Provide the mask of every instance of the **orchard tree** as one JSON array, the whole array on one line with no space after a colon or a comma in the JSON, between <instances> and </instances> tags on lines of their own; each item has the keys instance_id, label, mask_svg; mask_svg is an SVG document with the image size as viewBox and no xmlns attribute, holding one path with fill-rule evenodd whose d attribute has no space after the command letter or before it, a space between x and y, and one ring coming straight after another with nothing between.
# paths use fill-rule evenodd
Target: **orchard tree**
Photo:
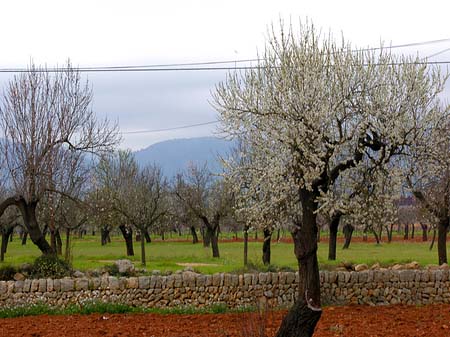
<instances>
[{"instance_id":1,"label":"orchard tree","mask_svg":"<svg viewBox=\"0 0 450 337\"><path fill-rule=\"evenodd\" d=\"M230 213L233 200L233 196L229 187L224 181L214 177L205 164L202 168L191 164L186 173L177 175L173 190L178 200L198 218L207 229L203 239L210 241L213 257L220 257L218 242L218 237L220 229L220 224L223 218Z\"/></svg>"},{"instance_id":2,"label":"orchard tree","mask_svg":"<svg viewBox=\"0 0 450 337\"><path fill-rule=\"evenodd\" d=\"M166 212L167 204L166 196L167 194L167 185L165 180L162 175L161 169L157 166L147 166L143 168L139 167L131 151L119 151L116 155L104 160L99 164L98 171L98 177L106 191L111 202L112 210L116 211L125 220L127 224L132 226L138 230L141 236L141 261L144 266L146 264L145 243L144 237L149 228L155 227Z\"/></svg>"},{"instance_id":3,"label":"orchard tree","mask_svg":"<svg viewBox=\"0 0 450 337\"><path fill-rule=\"evenodd\" d=\"M32 65L27 71L14 76L5 89L0 102L0 126L2 142L0 148L0 155L5 164L9 196L0 202L0 216L8 207L15 206L20 210L24 224L33 243L37 245L43 254L55 254L53 250L46 240L40 228L36 214L36 208L46 193L58 193L54 178L65 173L68 159L78 155L78 160L83 160L84 156L79 156L80 151L97 154L109 151L120 141L117 126L111 126L107 120L99 121L91 108L92 90L88 83L83 83L79 72L68 64L65 68L57 69L51 72L44 68L39 68Z\"/></svg>"},{"instance_id":4,"label":"orchard tree","mask_svg":"<svg viewBox=\"0 0 450 337\"><path fill-rule=\"evenodd\" d=\"M393 55L387 50L354 50L348 43L321 36L312 25L303 25L298 35L291 30L282 28L279 35L272 31L266 45L265 51L256 67L240 72L230 73L225 81L218 85L214 94L214 101L225 133L231 138L243 139L250 147L253 164L249 167L230 164L238 178L242 170L251 170L253 189L264 186L266 191L273 191L273 198L264 198L268 208L284 199L285 215L291 219L295 255L299 264L299 290L298 299L283 321L276 336L311 336L321 315L320 284L317 256L317 214L320 204L325 202L327 194L341 176L364 165L373 169L386 164L392 157L401 155L414 140L414 131L423 127L427 119L436 109L436 96L442 90L443 80L438 71L415 59Z\"/></svg>"},{"instance_id":5,"label":"orchard tree","mask_svg":"<svg viewBox=\"0 0 450 337\"><path fill-rule=\"evenodd\" d=\"M428 213L428 218L435 220L431 222L437 224L438 238L438 264L448 263L446 242L447 238L447 233L450 226L450 119L447 113L448 109L444 111L441 111L441 118L436 120L436 124L424 133L425 140L421 142L417 142L417 146L411 152L409 159L409 167L408 183L414 196Z\"/></svg>"}]
</instances>

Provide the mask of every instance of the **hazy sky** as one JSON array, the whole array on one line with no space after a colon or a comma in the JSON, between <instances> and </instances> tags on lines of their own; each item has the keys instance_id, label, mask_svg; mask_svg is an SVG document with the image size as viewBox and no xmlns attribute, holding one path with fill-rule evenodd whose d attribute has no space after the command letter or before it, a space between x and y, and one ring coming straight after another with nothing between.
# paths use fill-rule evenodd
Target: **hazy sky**
<instances>
[{"instance_id":1,"label":"hazy sky","mask_svg":"<svg viewBox=\"0 0 450 337\"><path fill-rule=\"evenodd\" d=\"M69 57L73 64L81 67L92 66L139 65L215 61L255 58L258 49L262 50L268 25L281 19L295 23L307 18L326 31L330 30L338 36L342 31L345 37L358 47L377 46L383 41L393 45L450 38L447 14L450 7L447 1L331 1L310 0L208 1L182 0L178 1L96 0L59 1L43 0L5 0L0 2L0 30L1 41L0 68L25 67L33 60L36 64L52 66L64 63ZM192 72L88 73L88 77L94 89L94 109L98 114L118 121L122 131L156 130L213 121L217 118L209 102L214 85L225 78L225 71L196 71ZM142 148L155 142L167 139L211 135L215 128L215 124L199 127L160 132L133 134L125 133L123 147ZM450 48L450 42L407 48L398 52L417 53L425 57ZM450 50L437 56L432 60L450 60ZM11 74L0 74L0 84L2 88Z\"/></svg>"}]
</instances>

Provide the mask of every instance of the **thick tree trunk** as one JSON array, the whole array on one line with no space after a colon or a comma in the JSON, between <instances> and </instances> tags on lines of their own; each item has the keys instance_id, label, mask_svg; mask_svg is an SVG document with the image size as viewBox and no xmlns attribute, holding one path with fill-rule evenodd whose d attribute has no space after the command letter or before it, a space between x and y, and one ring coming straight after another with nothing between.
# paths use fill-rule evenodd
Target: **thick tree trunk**
<instances>
[{"instance_id":1,"label":"thick tree trunk","mask_svg":"<svg viewBox=\"0 0 450 337\"><path fill-rule=\"evenodd\" d=\"M351 242L352 236L354 229L354 227L350 224L346 224L343 228L344 238L345 236L345 242L343 248L344 249L348 249Z\"/></svg>"},{"instance_id":2,"label":"thick tree trunk","mask_svg":"<svg viewBox=\"0 0 450 337\"><path fill-rule=\"evenodd\" d=\"M422 224L421 222L422 234L422 241L425 242L428 240L428 235L427 237L428 231L427 233L428 229L428 226L426 224Z\"/></svg>"},{"instance_id":3,"label":"thick tree trunk","mask_svg":"<svg viewBox=\"0 0 450 337\"><path fill-rule=\"evenodd\" d=\"M329 245L328 260L336 260L336 256L337 236L339 223L341 218L343 214L339 211L336 211L332 214L329 226L330 235L329 238Z\"/></svg>"},{"instance_id":4,"label":"thick tree trunk","mask_svg":"<svg viewBox=\"0 0 450 337\"><path fill-rule=\"evenodd\" d=\"M441 265L444 263L448 263L447 258L447 252L446 241L447 233L449 226L449 219L450 218L446 217L442 219L440 219L438 226L438 255L439 265Z\"/></svg>"},{"instance_id":5,"label":"thick tree trunk","mask_svg":"<svg viewBox=\"0 0 450 337\"><path fill-rule=\"evenodd\" d=\"M192 236L192 243L194 244L198 243L198 237L196 231L195 226L191 226L190 229Z\"/></svg>"},{"instance_id":6,"label":"thick tree trunk","mask_svg":"<svg viewBox=\"0 0 450 337\"><path fill-rule=\"evenodd\" d=\"M39 226L36 216L36 210L37 202L26 203L24 199L20 199L16 204L21 212L23 220L29 234L31 240L40 250L44 255L51 255L55 254L55 252L46 240Z\"/></svg>"},{"instance_id":7,"label":"thick tree trunk","mask_svg":"<svg viewBox=\"0 0 450 337\"><path fill-rule=\"evenodd\" d=\"M262 249L263 253L262 256L263 264L265 265L269 265L271 262L271 243L272 231L266 228L265 227L263 231L264 237L263 247Z\"/></svg>"},{"instance_id":8,"label":"thick tree trunk","mask_svg":"<svg viewBox=\"0 0 450 337\"><path fill-rule=\"evenodd\" d=\"M127 256L134 256L133 239L133 232L131 227L126 225L120 225L119 228L122 234L125 241L126 246L126 250Z\"/></svg>"},{"instance_id":9,"label":"thick tree trunk","mask_svg":"<svg viewBox=\"0 0 450 337\"><path fill-rule=\"evenodd\" d=\"M243 232L244 240L244 266L246 267L248 264L248 234L249 226L244 226L244 234Z\"/></svg>"},{"instance_id":10,"label":"thick tree trunk","mask_svg":"<svg viewBox=\"0 0 450 337\"><path fill-rule=\"evenodd\" d=\"M297 224L296 229L292 234L294 242L294 251L299 264L299 287L298 298L296 302L282 322L276 337L309 337L313 335L315 327L321 315L320 285L319 270L317 258L317 229L316 216L317 204L316 199L319 194L304 190L301 192L302 208L302 219L301 224Z\"/></svg>"}]
</instances>

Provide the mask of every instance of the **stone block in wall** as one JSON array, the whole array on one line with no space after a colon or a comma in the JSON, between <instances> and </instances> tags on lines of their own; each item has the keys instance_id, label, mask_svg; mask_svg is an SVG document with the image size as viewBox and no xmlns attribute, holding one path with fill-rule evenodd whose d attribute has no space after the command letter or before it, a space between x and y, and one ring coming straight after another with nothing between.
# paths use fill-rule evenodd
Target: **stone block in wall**
<instances>
[{"instance_id":1,"label":"stone block in wall","mask_svg":"<svg viewBox=\"0 0 450 337\"><path fill-rule=\"evenodd\" d=\"M7 286L5 281L0 281L0 295L3 294L5 294L7 291Z\"/></svg>"},{"instance_id":2,"label":"stone block in wall","mask_svg":"<svg viewBox=\"0 0 450 337\"><path fill-rule=\"evenodd\" d=\"M19 281L15 281L14 286L14 292L17 293L21 293L23 291L24 281L20 280Z\"/></svg>"},{"instance_id":3,"label":"stone block in wall","mask_svg":"<svg viewBox=\"0 0 450 337\"><path fill-rule=\"evenodd\" d=\"M420 279L421 282L428 282L429 280L429 271L425 270L421 270L423 271L420 271L421 278Z\"/></svg>"},{"instance_id":4,"label":"stone block in wall","mask_svg":"<svg viewBox=\"0 0 450 337\"><path fill-rule=\"evenodd\" d=\"M196 286L196 278L197 274L193 272L185 271L187 272L183 272L182 277L183 282L183 286L193 288Z\"/></svg>"},{"instance_id":5,"label":"stone block in wall","mask_svg":"<svg viewBox=\"0 0 450 337\"><path fill-rule=\"evenodd\" d=\"M82 278L78 279L75 279L75 289L76 291L87 290L89 289L89 280L86 278Z\"/></svg>"},{"instance_id":6,"label":"stone block in wall","mask_svg":"<svg viewBox=\"0 0 450 337\"><path fill-rule=\"evenodd\" d=\"M271 273L271 283L274 284L278 284L278 273Z\"/></svg>"},{"instance_id":7,"label":"stone block in wall","mask_svg":"<svg viewBox=\"0 0 450 337\"><path fill-rule=\"evenodd\" d=\"M206 276L201 274L196 277L196 287L205 287L206 285Z\"/></svg>"},{"instance_id":8,"label":"stone block in wall","mask_svg":"<svg viewBox=\"0 0 450 337\"><path fill-rule=\"evenodd\" d=\"M33 279L31 283L30 292L37 292L39 288L39 280L37 279Z\"/></svg>"},{"instance_id":9,"label":"stone block in wall","mask_svg":"<svg viewBox=\"0 0 450 337\"><path fill-rule=\"evenodd\" d=\"M59 279L55 279L53 282L53 286L55 291L59 292L61 289L61 280Z\"/></svg>"},{"instance_id":10,"label":"stone block in wall","mask_svg":"<svg viewBox=\"0 0 450 337\"><path fill-rule=\"evenodd\" d=\"M332 271L330 272L329 273L329 282L330 284L337 283L337 272L333 271Z\"/></svg>"},{"instance_id":11,"label":"stone block in wall","mask_svg":"<svg viewBox=\"0 0 450 337\"><path fill-rule=\"evenodd\" d=\"M213 274L212 279L212 285L216 287L224 285L223 284L223 280L224 276L223 273L215 273L217 274Z\"/></svg>"},{"instance_id":12,"label":"stone block in wall","mask_svg":"<svg viewBox=\"0 0 450 337\"><path fill-rule=\"evenodd\" d=\"M47 287L46 291L49 292L53 292L54 290L53 283L54 285L53 279L49 279L51 278L47 279Z\"/></svg>"},{"instance_id":13,"label":"stone block in wall","mask_svg":"<svg viewBox=\"0 0 450 337\"><path fill-rule=\"evenodd\" d=\"M337 274L337 283L340 285L342 285L346 283L345 280L345 274L348 272L338 271Z\"/></svg>"},{"instance_id":14,"label":"stone block in wall","mask_svg":"<svg viewBox=\"0 0 450 337\"><path fill-rule=\"evenodd\" d=\"M138 276L138 281L139 289L148 289L149 287L150 282L150 278L147 276L140 276L139 278ZM178 274L177 276L179 276Z\"/></svg>"},{"instance_id":15,"label":"stone block in wall","mask_svg":"<svg viewBox=\"0 0 450 337\"><path fill-rule=\"evenodd\" d=\"M179 288L182 287L183 282L182 277L182 275L180 274L174 274L173 276L174 282L174 286L175 288Z\"/></svg>"},{"instance_id":16,"label":"stone block in wall","mask_svg":"<svg viewBox=\"0 0 450 337\"><path fill-rule=\"evenodd\" d=\"M286 273L284 272L279 272L278 275L278 282L281 286L282 285L286 284Z\"/></svg>"},{"instance_id":17,"label":"stone block in wall","mask_svg":"<svg viewBox=\"0 0 450 337\"><path fill-rule=\"evenodd\" d=\"M286 278L286 284L293 284L295 282L296 278L296 277L295 273L290 272L286 272L285 274Z\"/></svg>"},{"instance_id":18,"label":"stone block in wall","mask_svg":"<svg viewBox=\"0 0 450 337\"><path fill-rule=\"evenodd\" d=\"M38 291L41 292L46 292L47 288L47 280L45 279L39 279L38 282Z\"/></svg>"},{"instance_id":19,"label":"stone block in wall","mask_svg":"<svg viewBox=\"0 0 450 337\"><path fill-rule=\"evenodd\" d=\"M108 289L113 290L119 290L119 282L118 278L113 276L109 276L108 279Z\"/></svg>"},{"instance_id":20,"label":"stone block in wall","mask_svg":"<svg viewBox=\"0 0 450 337\"><path fill-rule=\"evenodd\" d=\"M125 287L128 289L135 289L139 288L139 281L137 277L128 277L126 283Z\"/></svg>"},{"instance_id":21,"label":"stone block in wall","mask_svg":"<svg viewBox=\"0 0 450 337\"><path fill-rule=\"evenodd\" d=\"M248 286L252 284L252 274L245 273L243 277L244 279L244 285Z\"/></svg>"},{"instance_id":22,"label":"stone block in wall","mask_svg":"<svg viewBox=\"0 0 450 337\"><path fill-rule=\"evenodd\" d=\"M259 273L258 278L259 280L259 284L266 284L267 282L267 273Z\"/></svg>"},{"instance_id":23,"label":"stone block in wall","mask_svg":"<svg viewBox=\"0 0 450 337\"><path fill-rule=\"evenodd\" d=\"M366 270L365 271L357 272L358 276L358 283L366 283L368 279L368 272L370 271Z\"/></svg>"},{"instance_id":24,"label":"stone block in wall","mask_svg":"<svg viewBox=\"0 0 450 337\"><path fill-rule=\"evenodd\" d=\"M415 271L413 270L400 270L396 272L398 273L400 282L414 282L415 280Z\"/></svg>"},{"instance_id":25,"label":"stone block in wall","mask_svg":"<svg viewBox=\"0 0 450 337\"><path fill-rule=\"evenodd\" d=\"M23 292L27 293L30 292L31 286L31 281L30 279L26 279L24 282Z\"/></svg>"},{"instance_id":26,"label":"stone block in wall","mask_svg":"<svg viewBox=\"0 0 450 337\"><path fill-rule=\"evenodd\" d=\"M67 292L75 290L74 289L74 280L69 278L63 278L65 279L61 279L60 282L61 291L63 292Z\"/></svg>"},{"instance_id":27,"label":"stone block in wall","mask_svg":"<svg viewBox=\"0 0 450 337\"><path fill-rule=\"evenodd\" d=\"M101 279L99 278L90 278L89 280L89 284L88 286L90 290L96 290L100 289L101 285Z\"/></svg>"}]
</instances>

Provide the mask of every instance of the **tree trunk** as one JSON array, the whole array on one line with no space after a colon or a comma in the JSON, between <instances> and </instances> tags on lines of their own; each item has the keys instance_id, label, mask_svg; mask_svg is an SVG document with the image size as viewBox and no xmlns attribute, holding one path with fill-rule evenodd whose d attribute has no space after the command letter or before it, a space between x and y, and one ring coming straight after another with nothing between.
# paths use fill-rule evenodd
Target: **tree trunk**
<instances>
[{"instance_id":1,"label":"tree trunk","mask_svg":"<svg viewBox=\"0 0 450 337\"><path fill-rule=\"evenodd\" d=\"M58 254L56 255L62 255L62 242L60 234L58 229L50 229L51 246L53 250Z\"/></svg>"},{"instance_id":2,"label":"tree trunk","mask_svg":"<svg viewBox=\"0 0 450 337\"><path fill-rule=\"evenodd\" d=\"M441 218L438 224L438 255L439 265L441 265L444 263L448 263L447 258L447 252L446 241L447 233L449 226L449 219L450 218L446 217L442 219Z\"/></svg>"},{"instance_id":3,"label":"tree trunk","mask_svg":"<svg viewBox=\"0 0 450 337\"><path fill-rule=\"evenodd\" d=\"M141 262L142 266L146 266L146 260L145 243L146 243L144 239L145 234L145 230L141 230L141 238L140 242L141 250Z\"/></svg>"},{"instance_id":4,"label":"tree trunk","mask_svg":"<svg viewBox=\"0 0 450 337\"><path fill-rule=\"evenodd\" d=\"M411 224L411 239L414 239L415 231L415 224Z\"/></svg>"},{"instance_id":5,"label":"tree trunk","mask_svg":"<svg viewBox=\"0 0 450 337\"><path fill-rule=\"evenodd\" d=\"M133 232L131 227L126 225L123 225L123 224L119 226L119 228L122 234L125 241L126 246L126 250L127 256L134 256L133 239ZM142 240L141 240L142 242L144 241Z\"/></svg>"},{"instance_id":6,"label":"tree trunk","mask_svg":"<svg viewBox=\"0 0 450 337\"><path fill-rule=\"evenodd\" d=\"M428 240L427 232L428 228L429 227L425 224L421 224L423 223L419 224L421 225L422 231L422 241L425 242Z\"/></svg>"},{"instance_id":7,"label":"tree trunk","mask_svg":"<svg viewBox=\"0 0 450 337\"><path fill-rule=\"evenodd\" d=\"M21 243L22 245L26 245L28 234L28 232L24 231L26 232L23 232L22 240Z\"/></svg>"},{"instance_id":8,"label":"tree trunk","mask_svg":"<svg viewBox=\"0 0 450 337\"><path fill-rule=\"evenodd\" d=\"M202 226L201 231L203 241L203 245L205 248L209 248L210 246L211 241L211 237L210 237L208 229Z\"/></svg>"},{"instance_id":9,"label":"tree trunk","mask_svg":"<svg viewBox=\"0 0 450 337\"><path fill-rule=\"evenodd\" d=\"M337 238L338 228L341 217L343 215L341 211L336 211L332 214L329 226L330 235L329 238L329 245L328 260L336 260L336 252Z\"/></svg>"},{"instance_id":10,"label":"tree trunk","mask_svg":"<svg viewBox=\"0 0 450 337\"><path fill-rule=\"evenodd\" d=\"M248 234L249 226L245 225L247 226L244 226L244 232L243 234L244 238L244 266L246 267L248 264Z\"/></svg>"},{"instance_id":11,"label":"tree trunk","mask_svg":"<svg viewBox=\"0 0 450 337\"><path fill-rule=\"evenodd\" d=\"M192 236L192 243L194 244L198 243L198 238L195 227L193 226L191 226L190 229Z\"/></svg>"},{"instance_id":12,"label":"tree trunk","mask_svg":"<svg viewBox=\"0 0 450 337\"><path fill-rule=\"evenodd\" d=\"M11 227L7 227L7 228L2 230L2 238L0 250L0 261L2 262L4 261L4 257L7 251L7 248L9 240L13 232L14 228L13 226Z\"/></svg>"},{"instance_id":13,"label":"tree trunk","mask_svg":"<svg viewBox=\"0 0 450 337\"><path fill-rule=\"evenodd\" d=\"M145 228L144 233L145 242L147 243L151 243L151 238L150 236L147 228Z\"/></svg>"},{"instance_id":14,"label":"tree trunk","mask_svg":"<svg viewBox=\"0 0 450 337\"><path fill-rule=\"evenodd\" d=\"M302 210L302 219L301 224L297 224L296 228L292 234L294 242L294 250L299 266L299 290L296 302L282 322L276 336L279 337L308 337L312 336L316 325L321 316L320 285L319 270L317 258L317 229L316 216L318 192L314 193L309 191L301 190Z\"/></svg>"},{"instance_id":15,"label":"tree trunk","mask_svg":"<svg viewBox=\"0 0 450 337\"><path fill-rule=\"evenodd\" d=\"M262 247L263 253L262 258L264 266L265 265L269 265L271 261L271 241L272 231L266 228L264 228L263 233L264 234L263 249Z\"/></svg>"},{"instance_id":16,"label":"tree trunk","mask_svg":"<svg viewBox=\"0 0 450 337\"><path fill-rule=\"evenodd\" d=\"M279 242L281 237L281 233L280 235L281 230L279 227L277 230L277 236L276 241Z\"/></svg>"},{"instance_id":17,"label":"tree trunk","mask_svg":"<svg viewBox=\"0 0 450 337\"><path fill-rule=\"evenodd\" d=\"M409 238L409 226L410 225L406 224L405 225L404 240L408 240Z\"/></svg>"},{"instance_id":18,"label":"tree trunk","mask_svg":"<svg viewBox=\"0 0 450 337\"><path fill-rule=\"evenodd\" d=\"M23 198L17 201L17 205L21 212L23 220L30 237L32 241L40 250L44 255L54 255L55 252L46 240L39 226L36 216L36 210L37 202L26 203Z\"/></svg>"},{"instance_id":19,"label":"tree trunk","mask_svg":"<svg viewBox=\"0 0 450 337\"><path fill-rule=\"evenodd\" d=\"M346 224L343 228L344 238L345 236L345 242L343 248L344 249L348 249L351 242L352 236L354 229L354 227L350 224Z\"/></svg>"},{"instance_id":20,"label":"tree trunk","mask_svg":"<svg viewBox=\"0 0 450 337\"><path fill-rule=\"evenodd\" d=\"M103 246L110 242L110 235L109 237L110 230L107 226L103 226L102 228L101 226L101 245Z\"/></svg>"},{"instance_id":21,"label":"tree trunk","mask_svg":"<svg viewBox=\"0 0 450 337\"><path fill-rule=\"evenodd\" d=\"M436 229L434 226L433 230L433 234L431 243L429 248L430 252L433 248L435 242L436 236Z\"/></svg>"},{"instance_id":22,"label":"tree trunk","mask_svg":"<svg viewBox=\"0 0 450 337\"><path fill-rule=\"evenodd\" d=\"M394 225L392 223L390 226L386 225L385 228L387 233L388 243L391 243L392 240L393 228Z\"/></svg>"},{"instance_id":23,"label":"tree trunk","mask_svg":"<svg viewBox=\"0 0 450 337\"><path fill-rule=\"evenodd\" d=\"M209 232L208 236L211 238L211 247L213 255L213 257L220 257L219 250L219 239L215 233L216 229L212 227L210 227L206 229L207 234Z\"/></svg>"},{"instance_id":24,"label":"tree trunk","mask_svg":"<svg viewBox=\"0 0 450 337\"><path fill-rule=\"evenodd\" d=\"M69 262L71 258L70 243L70 232L71 232L70 228L66 228L66 235L65 252L65 261L68 262Z\"/></svg>"},{"instance_id":25,"label":"tree trunk","mask_svg":"<svg viewBox=\"0 0 450 337\"><path fill-rule=\"evenodd\" d=\"M376 244L379 245L381 241L381 232L379 235L379 232L378 234L376 230L372 230L373 233L376 241Z\"/></svg>"}]
</instances>

